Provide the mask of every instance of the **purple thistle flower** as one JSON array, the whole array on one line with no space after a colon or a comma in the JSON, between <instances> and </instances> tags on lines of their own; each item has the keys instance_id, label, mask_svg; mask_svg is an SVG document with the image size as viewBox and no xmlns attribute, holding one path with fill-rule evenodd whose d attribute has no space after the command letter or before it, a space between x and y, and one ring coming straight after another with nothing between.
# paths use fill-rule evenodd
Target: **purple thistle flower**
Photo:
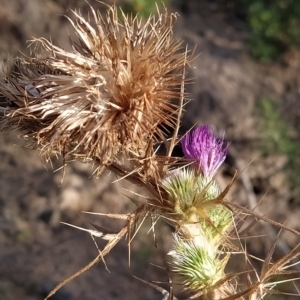
<instances>
[{"instance_id":1,"label":"purple thistle flower","mask_svg":"<svg viewBox=\"0 0 300 300\"><path fill-rule=\"evenodd\" d=\"M197 165L200 169L205 177L212 178L216 171L224 161L226 157L228 148L230 143L224 143L223 139L218 139L214 134L212 130L209 125L203 125L186 134L181 141L182 149L186 158L195 160Z\"/></svg>"}]
</instances>

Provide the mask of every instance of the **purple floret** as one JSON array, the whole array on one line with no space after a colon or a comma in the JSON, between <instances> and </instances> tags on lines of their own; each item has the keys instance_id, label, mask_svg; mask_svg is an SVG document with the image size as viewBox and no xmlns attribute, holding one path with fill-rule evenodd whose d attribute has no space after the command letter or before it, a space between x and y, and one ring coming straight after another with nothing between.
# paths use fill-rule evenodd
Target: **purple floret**
<instances>
[{"instance_id":1,"label":"purple floret","mask_svg":"<svg viewBox=\"0 0 300 300\"><path fill-rule=\"evenodd\" d=\"M205 177L212 178L217 170L224 161L226 157L228 148L230 143L225 143L222 139L218 139L214 134L212 130L209 125L203 125L186 134L182 139L181 143L184 154L186 158L190 159L195 160L197 165L200 169Z\"/></svg>"}]
</instances>

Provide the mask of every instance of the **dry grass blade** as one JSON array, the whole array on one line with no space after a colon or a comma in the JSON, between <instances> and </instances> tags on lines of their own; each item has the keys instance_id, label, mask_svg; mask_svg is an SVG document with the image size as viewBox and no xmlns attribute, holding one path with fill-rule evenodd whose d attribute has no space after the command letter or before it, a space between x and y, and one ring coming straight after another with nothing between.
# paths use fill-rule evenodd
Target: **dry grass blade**
<instances>
[{"instance_id":1,"label":"dry grass blade","mask_svg":"<svg viewBox=\"0 0 300 300\"><path fill-rule=\"evenodd\" d=\"M61 223L74 228L84 231L88 232L93 236L103 238L101 239L107 240L109 241L114 239L119 234L117 233L111 233L107 231L103 228L95 224L89 223L97 229L97 230L86 229L81 227L70 224L69 223L61 222Z\"/></svg>"},{"instance_id":2,"label":"dry grass blade","mask_svg":"<svg viewBox=\"0 0 300 300\"><path fill-rule=\"evenodd\" d=\"M123 237L128 236L129 244L130 245L131 230L134 232L140 215L144 213L145 207L143 204L132 213L127 215L127 222L119 232L113 235L115 236L111 239L108 239L108 242L105 247L94 260L74 274L56 286L47 296L44 300L48 299L55 294L58 290L71 281L101 261ZM86 230L66 223L64 224L83 230L87 231L91 233L90 230ZM103 238L102 232L100 231L101 238ZM98 236L93 231L93 236Z\"/></svg>"},{"instance_id":3,"label":"dry grass blade","mask_svg":"<svg viewBox=\"0 0 300 300\"><path fill-rule=\"evenodd\" d=\"M108 254L111 249L125 236L127 232L127 228L125 226L118 234L115 239L111 240L106 246L102 252L92 261L87 265L71 276L56 286L47 296L44 300L48 299L52 296L61 288L72 280L91 268L101 261L106 254Z\"/></svg>"},{"instance_id":4,"label":"dry grass blade","mask_svg":"<svg viewBox=\"0 0 300 300\"><path fill-rule=\"evenodd\" d=\"M268 223L282 229L284 229L293 233L297 235L298 236L300 236L300 232L283 224L277 222L273 220L255 213L253 211L236 204L232 203L233 202L224 201L223 204L232 209L235 209L239 211L247 214L253 216L253 217Z\"/></svg>"},{"instance_id":5,"label":"dry grass blade","mask_svg":"<svg viewBox=\"0 0 300 300\"><path fill-rule=\"evenodd\" d=\"M251 288L251 292L249 294L249 299L263 299L266 294L286 294L279 291L274 290L274 287L278 284L286 282L292 282L300 278L290 278L285 280L271 281L274 276L292 275L293 274L299 273L299 271L291 270L286 270L294 265L287 265L294 259L300 256L300 251L300 244L299 244L287 254L276 262L272 263L271 262L272 255L274 251L274 244L268 254L268 257L264 263L260 277L258 282L253 284Z\"/></svg>"},{"instance_id":6,"label":"dry grass blade","mask_svg":"<svg viewBox=\"0 0 300 300\"><path fill-rule=\"evenodd\" d=\"M136 279L150 286L162 294L163 296L162 300L180 300L174 296L171 292L166 290L161 287L143 280L135 276L132 276Z\"/></svg>"},{"instance_id":7,"label":"dry grass blade","mask_svg":"<svg viewBox=\"0 0 300 300\"><path fill-rule=\"evenodd\" d=\"M182 74L182 78L181 87L180 94L181 92L180 99L179 110L177 116L176 124L175 129L172 136L170 143L167 144L167 157L171 157L172 153L173 150L177 142L178 134L180 126L181 119L183 110L184 102L184 97L185 93L184 89L185 77L185 69L187 61L187 54L188 50L186 48L185 57L185 61L184 68Z\"/></svg>"}]
</instances>

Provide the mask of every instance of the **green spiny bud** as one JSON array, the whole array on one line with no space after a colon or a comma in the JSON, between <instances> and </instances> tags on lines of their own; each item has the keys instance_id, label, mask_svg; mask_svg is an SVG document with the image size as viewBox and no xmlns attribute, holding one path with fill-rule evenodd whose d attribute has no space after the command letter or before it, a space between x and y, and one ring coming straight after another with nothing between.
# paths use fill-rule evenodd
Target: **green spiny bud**
<instances>
[{"instance_id":1,"label":"green spiny bud","mask_svg":"<svg viewBox=\"0 0 300 300\"><path fill-rule=\"evenodd\" d=\"M176 170L172 172L169 176L162 181L162 185L169 195L169 201L173 204L174 212L182 215L189 214L194 206L198 207L202 203L206 201L211 200L217 197L220 193L217 183L213 180L208 180L201 174L196 173L194 169L185 168L184 169Z\"/></svg>"},{"instance_id":2,"label":"green spiny bud","mask_svg":"<svg viewBox=\"0 0 300 300\"><path fill-rule=\"evenodd\" d=\"M168 200L171 205L173 212L177 214L178 230L186 239L192 239L195 246L202 247L206 244L214 254L223 239L224 241L224 234L231 225L232 217L231 212L217 201L212 201L220 195L220 191L215 181L207 179L192 168L185 168L173 171L168 177L163 180L162 184L169 196Z\"/></svg>"},{"instance_id":3,"label":"green spiny bud","mask_svg":"<svg viewBox=\"0 0 300 300\"><path fill-rule=\"evenodd\" d=\"M211 251L210 243L203 243L202 246L197 245L191 240L186 242L176 235L175 236L175 241L174 248L169 253L173 260L170 263L172 267L172 271L183 277L183 282L187 289L191 289L197 291L208 289L224 277L224 273L223 270L227 259L219 260L219 254L215 251Z\"/></svg>"},{"instance_id":4,"label":"green spiny bud","mask_svg":"<svg viewBox=\"0 0 300 300\"><path fill-rule=\"evenodd\" d=\"M223 235L228 229L231 226L232 222L232 215L230 211L225 207L222 205L216 205L218 206L214 206L208 210L208 217L209 219L203 222L201 226L203 227L205 231L210 231L210 236L214 239L219 238L223 239Z\"/></svg>"}]
</instances>

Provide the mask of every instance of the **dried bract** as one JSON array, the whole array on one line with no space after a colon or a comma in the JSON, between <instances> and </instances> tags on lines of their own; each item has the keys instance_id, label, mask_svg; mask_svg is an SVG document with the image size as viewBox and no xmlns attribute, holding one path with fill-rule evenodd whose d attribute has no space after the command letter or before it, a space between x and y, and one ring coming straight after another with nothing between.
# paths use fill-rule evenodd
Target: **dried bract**
<instances>
[{"instance_id":1,"label":"dried bract","mask_svg":"<svg viewBox=\"0 0 300 300\"><path fill-rule=\"evenodd\" d=\"M182 73L187 60L185 51L178 52L182 44L174 38L172 28L176 15L170 14L166 10L156 18L152 16L143 24L141 19L124 16L118 18L116 6L111 6L108 10L106 17L101 17L100 13L92 9L93 23L85 19L78 12L74 12L75 21L70 21L79 38L79 42L71 41L73 51L70 52L53 45L49 40L41 39L35 41L43 49L43 55L18 59L19 73L14 74L5 81L0 83L0 92L6 99L4 122L4 128L10 128L14 126L26 134L32 137L38 148L47 157L53 154L70 155L74 158L85 159L97 159L101 166L109 165L121 157L139 160L151 156L154 150L152 146L155 141L165 139L165 127L174 127L179 107L172 100L181 96L180 86L182 82Z\"/></svg>"}]
</instances>

